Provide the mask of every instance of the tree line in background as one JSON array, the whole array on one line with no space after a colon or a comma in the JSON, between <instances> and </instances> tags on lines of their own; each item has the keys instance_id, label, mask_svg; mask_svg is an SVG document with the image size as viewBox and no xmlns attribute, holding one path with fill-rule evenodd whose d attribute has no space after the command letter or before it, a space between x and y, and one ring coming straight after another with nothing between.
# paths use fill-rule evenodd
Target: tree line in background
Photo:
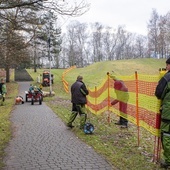
<instances>
[{"instance_id":1,"label":"tree line in background","mask_svg":"<svg viewBox=\"0 0 170 170\"><path fill-rule=\"evenodd\" d=\"M164 16L159 16L156 10L152 9L151 17L146 26L148 30L147 36L137 34L126 31L125 26L120 26L116 29L109 27L104 26L100 23L97 22L87 26L87 23L79 23L78 21L72 22L67 26L67 31L62 38L63 43L62 51L60 54L60 59L64 62L66 60L69 66L75 63L80 67L82 67L90 63L109 60L118 60L125 59L144 58L148 57L163 58L167 58L170 54L170 11Z\"/></svg>"},{"instance_id":2,"label":"tree line in background","mask_svg":"<svg viewBox=\"0 0 170 170\"><path fill-rule=\"evenodd\" d=\"M0 30L1 28L0 37L0 67L5 68L7 81L9 81L9 68L18 68L33 67L35 72L37 67L49 67L49 63L52 62L52 67L59 68L65 68L76 64L79 67L83 67L89 64L96 62L110 60L115 60L150 57L165 58L170 55L170 15L169 11L165 16L159 16L156 10L154 8L147 26L148 30L148 35L146 36L140 35L126 31L125 26L120 26L115 29L104 26L98 22L89 24L85 23L81 23L77 21L73 21L68 25L65 33L63 33L58 23L61 16L80 16L89 10L89 4L84 0L79 3L78 2L73 4L68 0L17 0L15 1L7 0L5 1L0 1Z\"/></svg>"}]
</instances>

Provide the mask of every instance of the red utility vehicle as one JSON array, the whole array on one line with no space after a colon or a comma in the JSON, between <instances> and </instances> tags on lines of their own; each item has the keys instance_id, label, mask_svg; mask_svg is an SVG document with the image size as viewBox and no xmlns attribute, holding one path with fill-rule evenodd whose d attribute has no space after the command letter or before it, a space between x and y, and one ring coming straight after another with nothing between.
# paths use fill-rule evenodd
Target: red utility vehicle
<instances>
[{"instance_id":1,"label":"red utility vehicle","mask_svg":"<svg viewBox=\"0 0 170 170\"><path fill-rule=\"evenodd\" d=\"M42 85L43 87L48 86L50 86L50 72L46 71L44 71L42 75ZM51 74L51 82L53 85L53 74Z\"/></svg>"}]
</instances>

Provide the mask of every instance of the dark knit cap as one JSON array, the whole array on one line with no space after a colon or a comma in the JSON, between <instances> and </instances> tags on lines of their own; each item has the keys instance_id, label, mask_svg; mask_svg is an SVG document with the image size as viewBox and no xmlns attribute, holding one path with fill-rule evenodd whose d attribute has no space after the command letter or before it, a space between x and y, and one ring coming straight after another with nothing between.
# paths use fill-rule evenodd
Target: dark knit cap
<instances>
[{"instance_id":1,"label":"dark knit cap","mask_svg":"<svg viewBox=\"0 0 170 170\"><path fill-rule=\"evenodd\" d=\"M166 61L166 64L170 64L170 59L169 57Z\"/></svg>"},{"instance_id":2,"label":"dark knit cap","mask_svg":"<svg viewBox=\"0 0 170 170\"><path fill-rule=\"evenodd\" d=\"M77 78L78 81L82 81L83 77L79 75Z\"/></svg>"}]
</instances>

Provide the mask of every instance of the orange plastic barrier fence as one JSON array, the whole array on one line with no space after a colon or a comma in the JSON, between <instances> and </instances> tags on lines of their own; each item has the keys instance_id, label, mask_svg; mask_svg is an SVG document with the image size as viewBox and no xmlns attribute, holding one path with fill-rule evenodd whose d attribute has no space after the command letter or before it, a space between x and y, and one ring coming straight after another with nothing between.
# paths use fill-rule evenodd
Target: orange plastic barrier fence
<instances>
[{"instance_id":1,"label":"orange plastic barrier fence","mask_svg":"<svg viewBox=\"0 0 170 170\"><path fill-rule=\"evenodd\" d=\"M73 66L65 70L62 74L62 80L64 89L66 93L69 93L69 85L67 81L65 79L65 75L73 69L77 67L75 66Z\"/></svg>"},{"instance_id":2,"label":"orange plastic barrier fence","mask_svg":"<svg viewBox=\"0 0 170 170\"><path fill-rule=\"evenodd\" d=\"M159 113L160 105L160 100L157 99L155 95L155 89L159 80L165 73L160 72L160 75L152 76L154 75L143 75L135 73L136 74L129 76L117 76L116 78L123 81L128 89L129 97L127 104L127 112L125 113L119 110L119 103L111 107L111 101L117 98L114 87L114 81L108 73L106 77L103 81L100 86L96 87L93 89L89 89L89 91L87 107L92 113L97 114L101 114L102 112L109 111L110 114L116 114L125 118L129 121L137 125L138 131L138 145L139 147L140 137L139 126L144 128L155 136L154 147L153 161L157 162L160 158L161 149L160 138L160 111ZM108 115L108 123L110 120L111 115ZM120 91L121 95L127 92ZM123 98L122 100L121 102L123 102Z\"/></svg>"},{"instance_id":3,"label":"orange plastic barrier fence","mask_svg":"<svg viewBox=\"0 0 170 170\"><path fill-rule=\"evenodd\" d=\"M144 128L153 134L153 135L158 136L160 135L159 131L160 121L160 113L159 115L160 102L155 96L154 94L156 86L160 78L159 74L158 76L142 75L135 73L134 75L128 76L120 76L116 78L123 81L128 89L129 97L127 111L127 113L120 112L119 107L119 103L113 106L109 105L112 100L116 99L116 95L114 87L114 81L108 74L101 85L93 89L89 89L88 101L87 106L90 111L95 114L100 114L105 111L111 111L111 113L114 113L127 119L131 122L135 124ZM120 93L124 93L126 92L122 92Z\"/></svg>"}]
</instances>

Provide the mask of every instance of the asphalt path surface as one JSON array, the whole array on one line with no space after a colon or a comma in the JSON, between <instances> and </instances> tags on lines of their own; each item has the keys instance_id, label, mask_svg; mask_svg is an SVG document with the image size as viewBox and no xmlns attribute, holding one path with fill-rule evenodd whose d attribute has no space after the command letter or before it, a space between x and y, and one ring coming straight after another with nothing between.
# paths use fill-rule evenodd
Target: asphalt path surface
<instances>
[{"instance_id":1,"label":"asphalt path surface","mask_svg":"<svg viewBox=\"0 0 170 170\"><path fill-rule=\"evenodd\" d=\"M3 170L116 170L104 157L94 151L94 149L83 142L78 138L75 135L72 131L68 129L59 117L42 101L42 105L39 105L39 102L35 102L32 106L30 102L26 102L21 105L15 105L15 107L11 114L11 119L13 131L13 136L8 145L5 151L7 156L4 158L4 162L6 165ZM25 98L25 93L29 88L29 82L19 82L19 95Z\"/></svg>"}]
</instances>

